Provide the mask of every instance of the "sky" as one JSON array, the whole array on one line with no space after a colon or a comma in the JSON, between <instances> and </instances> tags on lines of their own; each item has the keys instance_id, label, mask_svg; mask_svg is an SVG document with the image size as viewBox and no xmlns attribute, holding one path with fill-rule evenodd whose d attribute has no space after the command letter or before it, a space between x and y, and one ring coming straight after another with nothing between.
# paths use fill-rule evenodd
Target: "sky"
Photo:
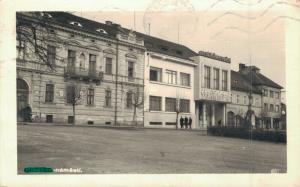
<instances>
[{"instance_id":1,"label":"sky","mask_svg":"<svg viewBox=\"0 0 300 187\"><path fill-rule=\"evenodd\" d=\"M115 5L102 9L90 11L79 11L73 12L74 14L103 23L108 20L122 25L123 27L131 29L154 36L187 46L196 52L200 50L213 52L219 55L231 58L231 65L233 70L238 70L238 64L243 63L247 65L254 65L258 67L263 74L282 86L285 87L286 83L285 76L285 30L286 20L300 19L299 14L289 14L290 18L286 16L286 7L296 12L300 10L300 3L295 1L291 2L282 3L269 0L255 0L251 1L229 0L194 1L184 0L154 0L152 1L141 1L145 4L139 4L134 7L127 7Z\"/></svg>"}]
</instances>

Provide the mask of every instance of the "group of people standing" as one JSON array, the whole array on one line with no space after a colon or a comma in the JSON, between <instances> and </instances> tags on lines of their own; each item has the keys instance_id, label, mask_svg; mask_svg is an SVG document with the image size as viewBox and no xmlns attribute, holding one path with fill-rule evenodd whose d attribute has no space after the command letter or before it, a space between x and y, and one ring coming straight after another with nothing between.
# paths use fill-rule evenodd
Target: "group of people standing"
<instances>
[{"instance_id":1,"label":"group of people standing","mask_svg":"<svg viewBox=\"0 0 300 187\"><path fill-rule=\"evenodd\" d=\"M189 129L187 128L191 129L192 123L192 119L190 116L189 118L185 116L184 119L181 115L180 122L181 130L182 128Z\"/></svg>"}]
</instances>

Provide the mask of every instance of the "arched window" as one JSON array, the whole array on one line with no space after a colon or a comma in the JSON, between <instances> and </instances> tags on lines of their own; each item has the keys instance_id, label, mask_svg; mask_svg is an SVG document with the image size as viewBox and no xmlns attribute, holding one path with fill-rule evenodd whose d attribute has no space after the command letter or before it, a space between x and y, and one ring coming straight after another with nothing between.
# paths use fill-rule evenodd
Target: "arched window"
<instances>
[{"instance_id":1,"label":"arched window","mask_svg":"<svg viewBox=\"0 0 300 187\"><path fill-rule=\"evenodd\" d=\"M80 70L84 70L85 68L85 55L82 53L80 56L80 61L79 66Z\"/></svg>"}]
</instances>

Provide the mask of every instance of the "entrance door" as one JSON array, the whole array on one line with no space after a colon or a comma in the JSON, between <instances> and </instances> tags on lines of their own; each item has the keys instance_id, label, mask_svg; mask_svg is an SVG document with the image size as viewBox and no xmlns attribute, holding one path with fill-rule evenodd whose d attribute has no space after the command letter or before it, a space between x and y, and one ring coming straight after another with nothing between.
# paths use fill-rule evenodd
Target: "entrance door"
<instances>
[{"instance_id":1,"label":"entrance door","mask_svg":"<svg viewBox=\"0 0 300 187\"><path fill-rule=\"evenodd\" d=\"M25 108L28 103L29 90L28 87L27 83L23 80L21 79L17 79L17 120L19 121L23 121L22 109Z\"/></svg>"}]
</instances>

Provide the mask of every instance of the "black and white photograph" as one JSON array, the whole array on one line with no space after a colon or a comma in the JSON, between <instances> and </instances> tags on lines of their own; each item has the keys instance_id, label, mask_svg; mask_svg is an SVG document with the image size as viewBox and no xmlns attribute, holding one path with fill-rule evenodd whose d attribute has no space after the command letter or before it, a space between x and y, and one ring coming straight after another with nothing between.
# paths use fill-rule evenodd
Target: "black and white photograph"
<instances>
[{"instance_id":1,"label":"black and white photograph","mask_svg":"<svg viewBox=\"0 0 300 187\"><path fill-rule=\"evenodd\" d=\"M151 183L160 186L198 186L197 176L230 174L229 183L244 175L244 181L235 181L234 185L251 186L283 186L299 186L299 175L295 174L287 181L290 172L296 170L291 161L297 157L288 151L297 151L299 128L290 117L297 117L298 95L299 68L300 26L300 2L296 0L281 1L265 0L214 0L204 1L182 0L146 0L141 2L125 1L93 1L87 6L84 2L68 1L68 7L63 0L60 8L49 2L49 7L33 4L23 8L24 2L14 5L5 1L0 3L12 9L11 18L1 22L1 56L6 55L1 66L1 135L5 134L0 142L6 155L0 159L3 164L9 153L13 156L7 160L16 164L8 170L18 177L55 177L63 176L75 178L66 184L71 186L83 176L111 176L112 183L119 174L136 178L128 180L132 187L137 176L167 176L177 178L173 182L170 177L163 182ZM0 186L23 186L7 179ZM40 184L29 179L23 185L30 186ZM1 169L0 178L4 178L8 164ZM182 177L190 177L184 183L173 183ZM12 46L6 49L4 39L8 40ZM135 186L149 186L150 182L141 184ZM124 181L112 186L126 185ZM213 183L206 178L209 186ZM9 33L5 28L13 29ZM257 174L255 178L251 178L252 174Z\"/></svg>"}]
</instances>

